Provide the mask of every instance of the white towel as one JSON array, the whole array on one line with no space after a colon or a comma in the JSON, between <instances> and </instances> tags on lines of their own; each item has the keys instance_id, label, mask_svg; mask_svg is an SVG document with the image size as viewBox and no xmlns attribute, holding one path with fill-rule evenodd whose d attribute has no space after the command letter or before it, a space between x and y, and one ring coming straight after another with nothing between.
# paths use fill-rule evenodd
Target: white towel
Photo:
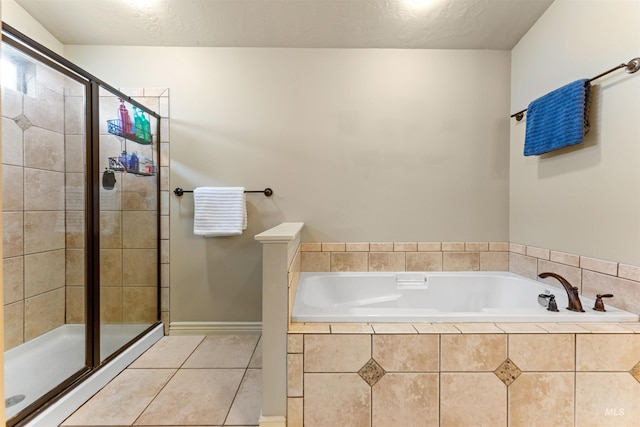
<instances>
[{"instance_id":1,"label":"white towel","mask_svg":"<svg viewBox=\"0 0 640 427\"><path fill-rule=\"evenodd\" d=\"M194 234L207 237L216 236L225 236L240 235L247 227L247 216L245 194L243 187L199 187L194 189Z\"/></svg>"}]
</instances>

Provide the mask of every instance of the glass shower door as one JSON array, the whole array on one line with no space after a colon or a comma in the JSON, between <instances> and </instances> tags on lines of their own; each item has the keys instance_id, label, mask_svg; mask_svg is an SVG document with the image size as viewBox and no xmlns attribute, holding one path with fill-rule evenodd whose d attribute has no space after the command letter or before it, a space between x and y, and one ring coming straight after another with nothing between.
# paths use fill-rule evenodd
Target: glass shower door
<instances>
[{"instance_id":1,"label":"glass shower door","mask_svg":"<svg viewBox=\"0 0 640 427\"><path fill-rule=\"evenodd\" d=\"M101 186L100 193L100 315L101 324L100 360L103 361L158 320L158 241L159 237L158 224L159 203L157 166L158 160L157 119L109 91L100 89L100 165L99 169Z\"/></svg>"},{"instance_id":2,"label":"glass shower door","mask_svg":"<svg viewBox=\"0 0 640 427\"><path fill-rule=\"evenodd\" d=\"M4 360L6 417L9 419L55 390L60 389L87 370L86 360L85 307L87 249L85 228L86 210L87 81L42 58L24 53L11 43L2 42L2 173L4 320Z\"/></svg>"}]
</instances>

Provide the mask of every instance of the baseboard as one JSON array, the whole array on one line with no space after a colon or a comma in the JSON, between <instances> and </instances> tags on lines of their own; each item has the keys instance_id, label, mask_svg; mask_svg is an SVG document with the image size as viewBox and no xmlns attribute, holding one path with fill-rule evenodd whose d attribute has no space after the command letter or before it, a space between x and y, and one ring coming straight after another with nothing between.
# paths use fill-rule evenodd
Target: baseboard
<instances>
[{"instance_id":1,"label":"baseboard","mask_svg":"<svg viewBox=\"0 0 640 427\"><path fill-rule=\"evenodd\" d=\"M286 427L286 416L263 416L261 415L259 419L259 427Z\"/></svg>"},{"instance_id":2,"label":"baseboard","mask_svg":"<svg viewBox=\"0 0 640 427\"><path fill-rule=\"evenodd\" d=\"M262 322L170 322L169 327L169 335L255 335L262 335Z\"/></svg>"}]
</instances>

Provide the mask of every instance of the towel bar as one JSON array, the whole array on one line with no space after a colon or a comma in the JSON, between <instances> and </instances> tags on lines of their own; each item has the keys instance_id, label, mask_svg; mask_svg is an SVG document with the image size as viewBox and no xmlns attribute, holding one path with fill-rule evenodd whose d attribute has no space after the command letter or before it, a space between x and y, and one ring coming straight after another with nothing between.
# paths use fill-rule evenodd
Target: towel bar
<instances>
[{"instance_id":1,"label":"towel bar","mask_svg":"<svg viewBox=\"0 0 640 427\"><path fill-rule=\"evenodd\" d=\"M640 68L640 57L636 57L638 58L634 58L627 63L620 64L590 79L589 82L591 82L621 68L625 68L627 73L630 74L637 72ZM515 117L518 122L522 120L527 109L524 109L511 115L511 118Z\"/></svg>"},{"instance_id":2,"label":"towel bar","mask_svg":"<svg viewBox=\"0 0 640 427\"><path fill-rule=\"evenodd\" d=\"M263 193L266 197L270 197L274 194L272 189L267 187L263 190L245 190L245 193ZM193 193L193 190L185 190L179 187L176 187L173 192L176 196L180 197L185 193Z\"/></svg>"}]
</instances>

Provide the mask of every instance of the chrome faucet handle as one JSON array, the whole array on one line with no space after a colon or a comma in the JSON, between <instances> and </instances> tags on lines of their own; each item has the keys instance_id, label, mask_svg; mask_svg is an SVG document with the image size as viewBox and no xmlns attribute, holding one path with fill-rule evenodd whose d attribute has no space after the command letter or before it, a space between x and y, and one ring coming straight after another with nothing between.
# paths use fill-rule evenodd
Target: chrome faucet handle
<instances>
[{"instance_id":1,"label":"chrome faucet handle","mask_svg":"<svg viewBox=\"0 0 640 427\"><path fill-rule=\"evenodd\" d=\"M613 294L597 294L596 296L596 300L594 305L593 310L598 311L605 312L606 310L602 298L610 298L614 296Z\"/></svg>"}]
</instances>

